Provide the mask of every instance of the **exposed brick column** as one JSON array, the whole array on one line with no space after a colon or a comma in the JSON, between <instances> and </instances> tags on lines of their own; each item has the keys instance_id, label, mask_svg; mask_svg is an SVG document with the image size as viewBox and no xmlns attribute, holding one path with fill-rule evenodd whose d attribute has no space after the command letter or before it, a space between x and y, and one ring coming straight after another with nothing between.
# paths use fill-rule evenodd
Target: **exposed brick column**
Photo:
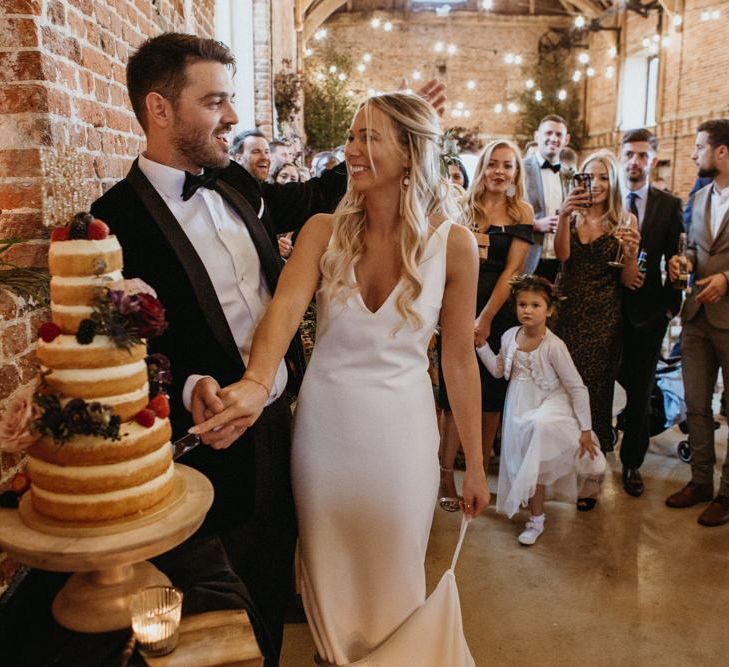
<instances>
[{"instance_id":1,"label":"exposed brick column","mask_svg":"<svg viewBox=\"0 0 729 667\"><path fill-rule=\"evenodd\" d=\"M269 137L273 137L273 103L272 88L273 82L271 40L271 19L270 0L253 0L254 50L255 117L257 127ZM242 130L251 128L238 128Z\"/></svg>"}]
</instances>

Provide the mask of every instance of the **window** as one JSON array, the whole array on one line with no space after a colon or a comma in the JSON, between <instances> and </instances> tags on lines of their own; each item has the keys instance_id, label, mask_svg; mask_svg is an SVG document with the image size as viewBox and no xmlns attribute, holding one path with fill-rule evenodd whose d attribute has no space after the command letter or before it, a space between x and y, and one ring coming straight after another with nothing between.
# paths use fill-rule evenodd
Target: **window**
<instances>
[{"instance_id":1,"label":"window","mask_svg":"<svg viewBox=\"0 0 729 667\"><path fill-rule=\"evenodd\" d=\"M626 130L656 125L656 104L658 84L658 75L659 61L658 57L633 56L626 58L623 68L621 87L618 128L622 130Z\"/></svg>"},{"instance_id":2,"label":"window","mask_svg":"<svg viewBox=\"0 0 729 667\"><path fill-rule=\"evenodd\" d=\"M215 7L215 28L216 38L228 46L232 50L236 60L236 72L233 83L236 97L235 106L239 119L238 129L254 128L255 123L254 74L253 19L252 0L216 0Z\"/></svg>"}]
</instances>

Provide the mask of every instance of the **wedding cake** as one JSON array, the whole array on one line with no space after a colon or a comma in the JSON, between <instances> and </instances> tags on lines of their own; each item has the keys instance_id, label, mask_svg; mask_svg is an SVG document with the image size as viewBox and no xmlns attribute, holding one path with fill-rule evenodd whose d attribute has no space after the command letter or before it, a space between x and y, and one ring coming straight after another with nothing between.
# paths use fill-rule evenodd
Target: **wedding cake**
<instances>
[{"instance_id":1,"label":"wedding cake","mask_svg":"<svg viewBox=\"0 0 729 667\"><path fill-rule=\"evenodd\" d=\"M162 333L165 327L164 310L151 289L140 281L124 281L122 273L122 248L104 223L87 213L77 214L70 224L53 230L49 252L52 320L40 326L37 353L42 379L35 398L38 413L32 427L38 436L28 450L27 472L31 482L31 500L34 510L55 520L78 522L115 521L139 513L161 502L174 488L174 472L170 443L169 402L163 388L169 380L169 365L161 355L147 356L146 338Z\"/></svg>"}]
</instances>

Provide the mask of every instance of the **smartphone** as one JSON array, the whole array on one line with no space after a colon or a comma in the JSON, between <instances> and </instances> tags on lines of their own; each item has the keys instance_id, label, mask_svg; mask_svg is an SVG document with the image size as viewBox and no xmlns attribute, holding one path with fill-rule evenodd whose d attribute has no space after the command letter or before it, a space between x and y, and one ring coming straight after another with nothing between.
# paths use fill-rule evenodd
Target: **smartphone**
<instances>
[{"instance_id":1,"label":"smartphone","mask_svg":"<svg viewBox=\"0 0 729 667\"><path fill-rule=\"evenodd\" d=\"M585 208L590 208L592 205L592 191L591 187L592 179L592 173L575 173L572 178L572 188L583 187L589 196L589 202L582 205Z\"/></svg>"}]
</instances>

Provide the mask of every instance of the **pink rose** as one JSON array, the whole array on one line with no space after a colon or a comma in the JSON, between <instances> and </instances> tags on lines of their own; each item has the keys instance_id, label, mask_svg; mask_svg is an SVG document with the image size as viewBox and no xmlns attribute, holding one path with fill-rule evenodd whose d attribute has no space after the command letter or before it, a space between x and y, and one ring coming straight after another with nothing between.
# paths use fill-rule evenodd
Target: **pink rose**
<instances>
[{"instance_id":1,"label":"pink rose","mask_svg":"<svg viewBox=\"0 0 729 667\"><path fill-rule=\"evenodd\" d=\"M148 294L156 298L156 293L153 288L141 279L136 278L134 279L124 279L122 288L117 287L114 289L121 289L125 295L130 296L136 294Z\"/></svg>"},{"instance_id":2,"label":"pink rose","mask_svg":"<svg viewBox=\"0 0 729 667\"><path fill-rule=\"evenodd\" d=\"M0 419L0 450L15 453L23 451L38 439L31 429L32 422L40 416L40 411L33 398L36 387L32 384L20 390L8 403Z\"/></svg>"}]
</instances>

